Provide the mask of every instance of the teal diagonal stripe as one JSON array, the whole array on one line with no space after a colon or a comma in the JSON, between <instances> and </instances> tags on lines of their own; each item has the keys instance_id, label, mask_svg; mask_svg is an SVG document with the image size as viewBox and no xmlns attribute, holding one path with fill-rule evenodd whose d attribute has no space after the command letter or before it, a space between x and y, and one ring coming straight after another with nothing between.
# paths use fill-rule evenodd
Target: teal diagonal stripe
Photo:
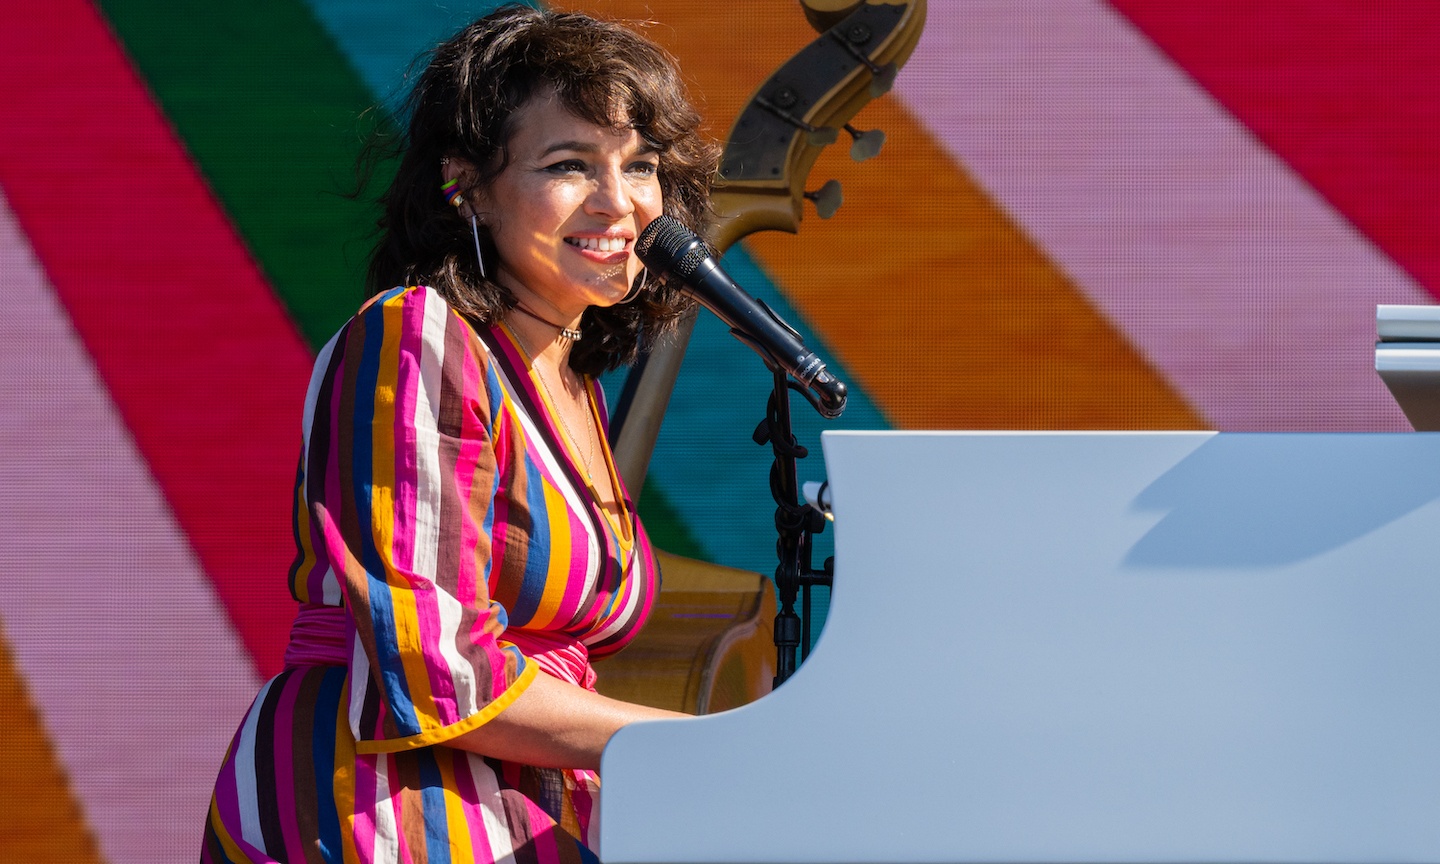
<instances>
[{"instance_id":1,"label":"teal diagonal stripe","mask_svg":"<svg viewBox=\"0 0 1440 864\"><path fill-rule=\"evenodd\" d=\"M376 98L390 106L406 91L409 72L418 72L416 60L467 24L505 4L485 0L458 0L452 3L430 2L397 2L393 0L309 0L308 5L339 46Z\"/></svg>"}]
</instances>

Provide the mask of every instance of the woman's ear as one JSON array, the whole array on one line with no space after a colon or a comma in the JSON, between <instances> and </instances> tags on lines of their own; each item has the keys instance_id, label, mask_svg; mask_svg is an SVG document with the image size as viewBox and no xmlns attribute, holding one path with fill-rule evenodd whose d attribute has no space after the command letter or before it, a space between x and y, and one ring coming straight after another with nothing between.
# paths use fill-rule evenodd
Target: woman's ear
<instances>
[{"instance_id":1,"label":"woman's ear","mask_svg":"<svg viewBox=\"0 0 1440 864\"><path fill-rule=\"evenodd\" d=\"M474 176L474 165L460 156L448 155L441 158L442 182L459 179L462 186L468 186L466 179Z\"/></svg>"},{"instance_id":2,"label":"woman's ear","mask_svg":"<svg viewBox=\"0 0 1440 864\"><path fill-rule=\"evenodd\" d=\"M452 181L456 181L460 198L456 203L458 212L467 219L473 214L482 217L488 208L483 190L474 187L476 172L472 163L458 156L447 156L441 159L442 183L448 186Z\"/></svg>"}]
</instances>

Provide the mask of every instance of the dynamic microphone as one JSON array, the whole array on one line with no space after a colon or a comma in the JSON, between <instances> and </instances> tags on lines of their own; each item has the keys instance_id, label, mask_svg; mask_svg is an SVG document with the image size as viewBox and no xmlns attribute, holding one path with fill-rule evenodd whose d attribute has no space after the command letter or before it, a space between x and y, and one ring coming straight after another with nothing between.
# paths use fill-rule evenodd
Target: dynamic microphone
<instances>
[{"instance_id":1,"label":"dynamic microphone","mask_svg":"<svg viewBox=\"0 0 1440 864\"><path fill-rule=\"evenodd\" d=\"M826 371L824 363L805 347L799 334L762 302L747 294L715 262L701 239L672 216L660 215L640 233L635 245L635 253L645 266L656 273L672 273L682 281L684 290L728 325L732 334L756 351L773 368L778 366L814 393L813 405L827 418L837 417L844 411L847 389L845 384Z\"/></svg>"}]
</instances>

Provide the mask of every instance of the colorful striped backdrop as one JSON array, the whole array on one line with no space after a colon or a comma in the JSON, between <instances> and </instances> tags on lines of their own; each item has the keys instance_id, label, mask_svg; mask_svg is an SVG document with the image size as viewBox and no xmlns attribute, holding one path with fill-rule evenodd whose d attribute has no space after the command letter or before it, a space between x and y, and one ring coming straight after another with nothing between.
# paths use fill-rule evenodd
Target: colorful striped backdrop
<instances>
[{"instance_id":1,"label":"colorful striped backdrop","mask_svg":"<svg viewBox=\"0 0 1440 864\"><path fill-rule=\"evenodd\" d=\"M312 353L358 305L372 209L349 196L359 142L392 121L387 113L416 54L491 4L458 0L50 0L0 6L0 317L3 565L0 636L0 860L43 862L193 861L209 787L234 723L263 677L277 671L291 612L284 576L291 552L288 518L303 392ZM1427 0L1170 3L1165 0L932 0L926 33L893 94L867 108L856 122L890 137L880 158L854 165L840 146L820 159L813 180L841 179L847 202L833 220L806 219L801 235L758 235L727 255L730 271L790 319L853 386L844 428L1395 430L1409 428L1372 370L1374 305L1431 302L1440 284L1440 77L1429 67L1440 36L1440 5ZM701 321L662 433L641 507L661 548L767 573L774 565L766 454L749 441L769 384L759 361L708 318ZM636 21L680 59L718 137L763 77L813 36L793 1L592 0L571 6ZM797 403L801 442L816 448L821 422ZM801 470L807 480L824 472L817 453Z\"/></svg>"}]
</instances>

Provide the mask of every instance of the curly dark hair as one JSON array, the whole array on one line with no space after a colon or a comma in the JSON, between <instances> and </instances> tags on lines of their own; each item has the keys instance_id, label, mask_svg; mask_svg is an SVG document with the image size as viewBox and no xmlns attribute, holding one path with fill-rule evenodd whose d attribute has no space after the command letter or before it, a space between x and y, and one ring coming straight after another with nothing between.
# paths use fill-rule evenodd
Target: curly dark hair
<instances>
[{"instance_id":1,"label":"curly dark hair","mask_svg":"<svg viewBox=\"0 0 1440 864\"><path fill-rule=\"evenodd\" d=\"M469 222L458 218L440 190L442 157L459 156L477 168L471 188L485 188L509 163L515 113L537 94L552 90L567 109L581 119L619 130L633 129L657 152L664 211L702 235L711 217L709 198L718 149L699 133L701 117L689 101L676 64L664 50L626 27L580 14L543 11L511 4L475 21L435 49L403 107L409 118L407 132L391 145L401 156L393 181L381 198L384 209L366 283L372 295L399 285L428 285L441 293L452 306L481 324L492 324L516 304L511 291L479 274ZM624 305L588 308L581 319L582 338L570 353L569 365L578 373L594 375L628 363L694 305L671 280L652 275L640 297ZM482 229L482 243L493 248Z\"/></svg>"}]
</instances>

